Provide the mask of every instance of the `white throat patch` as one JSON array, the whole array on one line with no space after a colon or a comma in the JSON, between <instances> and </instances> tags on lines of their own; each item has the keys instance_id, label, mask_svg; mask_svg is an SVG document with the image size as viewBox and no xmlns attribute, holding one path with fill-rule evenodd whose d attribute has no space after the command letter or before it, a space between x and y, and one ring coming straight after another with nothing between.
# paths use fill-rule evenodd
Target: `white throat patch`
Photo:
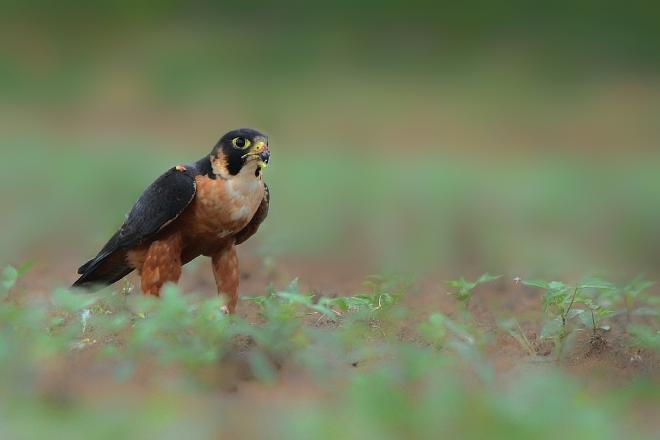
<instances>
[{"instance_id":1,"label":"white throat patch","mask_svg":"<svg viewBox=\"0 0 660 440\"><path fill-rule=\"evenodd\" d=\"M232 220L240 220L253 215L255 204L258 205L263 197L263 183L262 178L255 175L257 168L257 162L253 160L245 164L238 174L230 177L225 180L225 186L227 194L236 204L240 206L232 215Z\"/></svg>"}]
</instances>

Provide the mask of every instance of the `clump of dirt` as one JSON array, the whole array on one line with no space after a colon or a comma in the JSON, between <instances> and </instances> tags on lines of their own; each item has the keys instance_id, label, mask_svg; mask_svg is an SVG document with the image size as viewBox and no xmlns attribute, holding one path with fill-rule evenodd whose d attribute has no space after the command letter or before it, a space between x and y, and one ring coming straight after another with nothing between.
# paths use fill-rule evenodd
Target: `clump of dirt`
<instances>
[{"instance_id":1,"label":"clump of dirt","mask_svg":"<svg viewBox=\"0 0 660 440\"><path fill-rule=\"evenodd\" d=\"M590 351L586 354L589 356L602 353L607 347L607 341L600 333L596 332L592 334L589 341L590 347Z\"/></svg>"}]
</instances>

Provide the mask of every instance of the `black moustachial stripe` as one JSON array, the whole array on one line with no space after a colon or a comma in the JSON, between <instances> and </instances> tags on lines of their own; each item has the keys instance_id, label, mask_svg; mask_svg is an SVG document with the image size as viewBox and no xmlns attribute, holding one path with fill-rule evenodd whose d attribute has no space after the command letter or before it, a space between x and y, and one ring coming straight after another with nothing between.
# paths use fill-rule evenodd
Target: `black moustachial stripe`
<instances>
[{"instance_id":1,"label":"black moustachial stripe","mask_svg":"<svg viewBox=\"0 0 660 440\"><path fill-rule=\"evenodd\" d=\"M242 168L245 163L245 159L242 157L243 153L242 151L237 151L232 154L229 154L226 159L227 161L227 169L230 175L234 176L238 174Z\"/></svg>"}]
</instances>

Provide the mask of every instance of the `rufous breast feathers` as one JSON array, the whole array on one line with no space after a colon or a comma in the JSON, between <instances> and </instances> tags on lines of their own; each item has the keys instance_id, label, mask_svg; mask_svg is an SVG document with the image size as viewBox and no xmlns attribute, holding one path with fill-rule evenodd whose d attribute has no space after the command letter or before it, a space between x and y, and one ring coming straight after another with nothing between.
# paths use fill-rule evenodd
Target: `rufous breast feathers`
<instances>
[{"instance_id":1,"label":"rufous breast feathers","mask_svg":"<svg viewBox=\"0 0 660 440\"><path fill-rule=\"evenodd\" d=\"M231 179L211 179L205 175L196 177L197 185L197 194L191 207L195 218L195 223L203 234L213 234L221 238L237 233L247 225L254 215L264 197L265 190L263 180L254 176L254 172L245 169Z\"/></svg>"}]
</instances>

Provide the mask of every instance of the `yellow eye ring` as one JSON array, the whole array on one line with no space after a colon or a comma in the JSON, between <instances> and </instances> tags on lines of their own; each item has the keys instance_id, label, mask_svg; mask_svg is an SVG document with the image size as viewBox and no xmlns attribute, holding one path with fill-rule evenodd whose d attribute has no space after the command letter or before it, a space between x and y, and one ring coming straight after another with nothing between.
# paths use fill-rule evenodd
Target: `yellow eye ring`
<instances>
[{"instance_id":1,"label":"yellow eye ring","mask_svg":"<svg viewBox=\"0 0 660 440\"><path fill-rule=\"evenodd\" d=\"M237 137L233 139L232 138L232 143L235 148L243 150L248 148L252 145L250 140L246 138L242 137Z\"/></svg>"}]
</instances>

